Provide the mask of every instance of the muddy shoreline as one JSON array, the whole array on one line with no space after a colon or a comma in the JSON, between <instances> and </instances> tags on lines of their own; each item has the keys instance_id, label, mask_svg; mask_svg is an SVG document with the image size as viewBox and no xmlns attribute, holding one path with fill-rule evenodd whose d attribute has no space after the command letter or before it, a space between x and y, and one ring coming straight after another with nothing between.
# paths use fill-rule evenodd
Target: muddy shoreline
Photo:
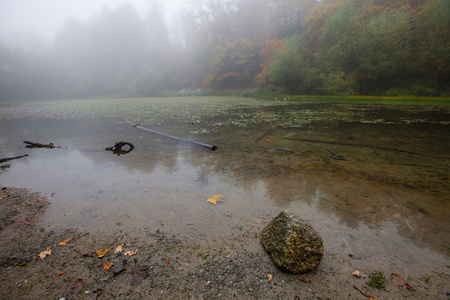
<instances>
[{"instance_id":1,"label":"muddy shoreline","mask_svg":"<svg viewBox=\"0 0 450 300\"><path fill-rule=\"evenodd\" d=\"M163 228L142 228L131 231L118 230L107 232L83 232L68 228L62 232L47 231L41 227L40 219L51 202L51 196L47 197L19 188L1 187L5 197L1 199L0 238L1 267L0 278L2 284L0 299L82 299L133 299L215 299L220 298L253 299L366 299L361 291L381 299L447 299L449 275L436 273L431 276L404 278L416 291L411 291L392 283L390 274L386 274L386 290L372 289L366 291L361 287L369 282L369 278L358 278L352 275L353 270L358 270L368 276L373 270L353 267L354 259L325 251L325 255L318 269L305 275L292 275L278 270L260 244L259 233L271 219L260 219L250 228L238 234L234 233L218 241L203 243L165 232ZM100 249L110 249L106 256L99 258L91 252ZM50 246L52 253L41 260L38 255ZM110 270L103 270L102 263L115 263ZM124 251L114 254L114 249L124 243ZM124 257L123 252L137 250L137 254ZM58 245L62 240L74 238L64 246ZM268 281L268 274L272 274L272 281Z\"/></svg>"}]
</instances>

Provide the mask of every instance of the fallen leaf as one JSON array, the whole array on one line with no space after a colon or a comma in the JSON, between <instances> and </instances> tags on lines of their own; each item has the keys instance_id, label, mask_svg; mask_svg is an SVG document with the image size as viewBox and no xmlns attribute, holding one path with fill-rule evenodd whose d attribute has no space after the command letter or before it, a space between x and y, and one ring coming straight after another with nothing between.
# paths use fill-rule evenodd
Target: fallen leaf
<instances>
[{"instance_id":1,"label":"fallen leaf","mask_svg":"<svg viewBox=\"0 0 450 300\"><path fill-rule=\"evenodd\" d=\"M59 246L63 246L70 242L73 238L72 236L71 238L63 240L63 242L61 242L60 241Z\"/></svg>"},{"instance_id":2,"label":"fallen leaf","mask_svg":"<svg viewBox=\"0 0 450 300\"><path fill-rule=\"evenodd\" d=\"M368 277L363 275L357 270L356 270L352 272L352 275L359 278L364 278Z\"/></svg>"},{"instance_id":3,"label":"fallen leaf","mask_svg":"<svg viewBox=\"0 0 450 300\"><path fill-rule=\"evenodd\" d=\"M149 275L148 270L149 267L144 265L144 266L137 265L133 270L132 275L133 273L133 277L131 281L131 285L134 286L138 284L140 280L145 278Z\"/></svg>"},{"instance_id":4,"label":"fallen leaf","mask_svg":"<svg viewBox=\"0 0 450 300\"><path fill-rule=\"evenodd\" d=\"M170 259L167 259L166 262L166 264L170 264Z\"/></svg>"},{"instance_id":5,"label":"fallen leaf","mask_svg":"<svg viewBox=\"0 0 450 300\"><path fill-rule=\"evenodd\" d=\"M432 229L426 228L421 228L424 230L431 233L437 233L437 231Z\"/></svg>"},{"instance_id":6,"label":"fallen leaf","mask_svg":"<svg viewBox=\"0 0 450 300\"><path fill-rule=\"evenodd\" d=\"M25 205L28 206L32 206L33 204L34 203L30 203L26 202Z\"/></svg>"},{"instance_id":7,"label":"fallen leaf","mask_svg":"<svg viewBox=\"0 0 450 300\"><path fill-rule=\"evenodd\" d=\"M80 294L83 290L84 285L86 285L86 281L85 283L82 278L78 278L74 287L72 287L72 290L73 294Z\"/></svg>"},{"instance_id":8,"label":"fallen leaf","mask_svg":"<svg viewBox=\"0 0 450 300\"><path fill-rule=\"evenodd\" d=\"M66 274L66 270L65 270L61 272L57 275L61 276L65 274Z\"/></svg>"},{"instance_id":9,"label":"fallen leaf","mask_svg":"<svg viewBox=\"0 0 450 300\"><path fill-rule=\"evenodd\" d=\"M26 225L30 226L28 225L32 225L37 221L34 219L30 220L29 220L24 224Z\"/></svg>"},{"instance_id":10,"label":"fallen leaf","mask_svg":"<svg viewBox=\"0 0 450 300\"><path fill-rule=\"evenodd\" d=\"M51 255L51 247L48 247L48 248L41 252L38 256L40 259L44 259L46 256Z\"/></svg>"},{"instance_id":11,"label":"fallen leaf","mask_svg":"<svg viewBox=\"0 0 450 300\"><path fill-rule=\"evenodd\" d=\"M122 252L125 245L126 244L122 244L120 245L115 249L114 254Z\"/></svg>"},{"instance_id":12,"label":"fallen leaf","mask_svg":"<svg viewBox=\"0 0 450 300\"><path fill-rule=\"evenodd\" d=\"M353 254L349 254L349 258L350 256L351 258L360 260L361 258L362 257Z\"/></svg>"},{"instance_id":13,"label":"fallen leaf","mask_svg":"<svg viewBox=\"0 0 450 300\"><path fill-rule=\"evenodd\" d=\"M370 300L378 300L380 299L374 296L370 296L369 299Z\"/></svg>"},{"instance_id":14,"label":"fallen leaf","mask_svg":"<svg viewBox=\"0 0 450 300\"><path fill-rule=\"evenodd\" d=\"M301 277L298 279L306 283L311 283L311 280L305 276L303 277Z\"/></svg>"},{"instance_id":15,"label":"fallen leaf","mask_svg":"<svg viewBox=\"0 0 450 300\"><path fill-rule=\"evenodd\" d=\"M406 282L400 277L400 275L393 273L391 273L392 281L395 284L401 286L410 290L415 291L415 289Z\"/></svg>"},{"instance_id":16,"label":"fallen leaf","mask_svg":"<svg viewBox=\"0 0 450 300\"><path fill-rule=\"evenodd\" d=\"M214 204L214 205L218 203L216 202L220 202L223 201L224 197L225 197L224 195L216 194L212 196L213 197L208 198L207 202L210 202Z\"/></svg>"},{"instance_id":17,"label":"fallen leaf","mask_svg":"<svg viewBox=\"0 0 450 300\"><path fill-rule=\"evenodd\" d=\"M273 276L269 273L268 272L267 279L268 277L268 282L271 282L273 278Z\"/></svg>"},{"instance_id":18,"label":"fallen leaf","mask_svg":"<svg viewBox=\"0 0 450 300\"><path fill-rule=\"evenodd\" d=\"M114 267L114 263L112 262L110 263L102 263L102 268L105 270L109 270L113 265Z\"/></svg>"},{"instance_id":19,"label":"fallen leaf","mask_svg":"<svg viewBox=\"0 0 450 300\"><path fill-rule=\"evenodd\" d=\"M100 258L101 258L105 256L109 250L110 249L98 249L100 250L96 250L95 252L99 259Z\"/></svg>"},{"instance_id":20,"label":"fallen leaf","mask_svg":"<svg viewBox=\"0 0 450 300\"><path fill-rule=\"evenodd\" d=\"M93 216L92 214L92 218L94 218L98 217L98 214L94 214Z\"/></svg>"},{"instance_id":21,"label":"fallen leaf","mask_svg":"<svg viewBox=\"0 0 450 300\"><path fill-rule=\"evenodd\" d=\"M43 201L43 199L39 198L37 199L35 199L39 202Z\"/></svg>"},{"instance_id":22,"label":"fallen leaf","mask_svg":"<svg viewBox=\"0 0 450 300\"><path fill-rule=\"evenodd\" d=\"M148 189L144 189L144 191L148 191Z\"/></svg>"},{"instance_id":23,"label":"fallen leaf","mask_svg":"<svg viewBox=\"0 0 450 300\"><path fill-rule=\"evenodd\" d=\"M128 251L124 253L124 256L132 256L137 254L138 250L134 250L136 251Z\"/></svg>"}]
</instances>

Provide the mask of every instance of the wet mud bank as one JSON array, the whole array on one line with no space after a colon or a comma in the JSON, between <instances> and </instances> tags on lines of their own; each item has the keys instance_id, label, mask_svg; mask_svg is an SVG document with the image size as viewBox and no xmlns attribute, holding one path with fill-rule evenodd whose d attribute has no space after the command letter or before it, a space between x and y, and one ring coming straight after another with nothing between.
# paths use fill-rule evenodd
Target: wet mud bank
<instances>
[{"instance_id":1,"label":"wet mud bank","mask_svg":"<svg viewBox=\"0 0 450 300\"><path fill-rule=\"evenodd\" d=\"M293 275L278 270L260 244L260 232L270 220L258 218L251 227L221 239L208 242L195 240L165 232L163 228L140 228L135 230L97 231L86 232L68 229L57 232L44 230L40 219L52 201L51 197L44 197L23 189L2 187L0 237L1 268L0 277L2 284L0 295L1 299L147 299L215 299L219 298L256 299L365 299L364 294L382 299L445 299L449 280L448 275L435 273L425 277L403 277L416 291L408 290L391 281L391 274L386 274L386 290L375 289L368 286L369 278L360 278L351 274L357 269L364 276L370 275L374 270L356 267L355 262L361 267L366 257L346 256L326 252L321 263L317 269L307 274ZM109 250L101 259L96 250ZM49 248L52 253L42 255Z\"/></svg>"}]
</instances>

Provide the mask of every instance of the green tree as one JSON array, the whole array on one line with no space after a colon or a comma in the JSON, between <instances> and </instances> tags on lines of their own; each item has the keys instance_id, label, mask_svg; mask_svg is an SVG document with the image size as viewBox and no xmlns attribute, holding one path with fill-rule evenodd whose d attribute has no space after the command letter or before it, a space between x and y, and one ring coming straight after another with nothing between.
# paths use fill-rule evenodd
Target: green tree
<instances>
[{"instance_id":1,"label":"green tree","mask_svg":"<svg viewBox=\"0 0 450 300\"><path fill-rule=\"evenodd\" d=\"M203 83L206 87L217 90L239 88L243 88L253 84L253 79L256 75L259 69L260 60L259 62L258 50L254 42L247 38L240 38L231 42L226 42L216 47L216 56L210 61L210 71L205 78Z\"/></svg>"},{"instance_id":2,"label":"green tree","mask_svg":"<svg viewBox=\"0 0 450 300\"><path fill-rule=\"evenodd\" d=\"M285 41L284 45L276 54L274 59L269 64L269 69L268 74L269 82L282 87L289 93L306 93L314 88L317 80L317 70L313 67L310 53L303 47L301 38L297 36L294 36Z\"/></svg>"},{"instance_id":3,"label":"green tree","mask_svg":"<svg viewBox=\"0 0 450 300\"><path fill-rule=\"evenodd\" d=\"M423 9L419 14L416 21L416 29L415 36L416 40L415 59L420 65L427 79L433 86L437 90L448 94L450 90L450 0L427 0Z\"/></svg>"}]
</instances>

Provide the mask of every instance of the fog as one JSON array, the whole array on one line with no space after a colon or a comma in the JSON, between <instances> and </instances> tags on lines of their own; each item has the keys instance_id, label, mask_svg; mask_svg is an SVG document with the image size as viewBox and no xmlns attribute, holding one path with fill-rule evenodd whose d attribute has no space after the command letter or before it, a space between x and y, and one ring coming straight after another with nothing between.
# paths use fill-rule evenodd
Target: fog
<instances>
[{"instance_id":1,"label":"fog","mask_svg":"<svg viewBox=\"0 0 450 300\"><path fill-rule=\"evenodd\" d=\"M124 2L128 2L138 10L142 15L148 10L151 0L65 0L2 0L0 3L0 41L7 46L27 48L35 43L51 43L57 31L61 29L67 19L74 18L83 21L87 21L91 16L101 13L102 8L106 7L113 9ZM183 9L189 6L189 0L167 0L160 1L160 5L163 9L166 22L170 24Z\"/></svg>"},{"instance_id":2,"label":"fog","mask_svg":"<svg viewBox=\"0 0 450 300\"><path fill-rule=\"evenodd\" d=\"M445 0L406 0L401 2L386 0L363 2L356 0L172 0L166 1L126 0L1 0L0 5L0 100L48 98L143 97L179 94L181 92L242 90L270 94L381 95L390 96L406 95L427 96L449 95L450 87L450 39L450 2Z\"/></svg>"}]
</instances>

